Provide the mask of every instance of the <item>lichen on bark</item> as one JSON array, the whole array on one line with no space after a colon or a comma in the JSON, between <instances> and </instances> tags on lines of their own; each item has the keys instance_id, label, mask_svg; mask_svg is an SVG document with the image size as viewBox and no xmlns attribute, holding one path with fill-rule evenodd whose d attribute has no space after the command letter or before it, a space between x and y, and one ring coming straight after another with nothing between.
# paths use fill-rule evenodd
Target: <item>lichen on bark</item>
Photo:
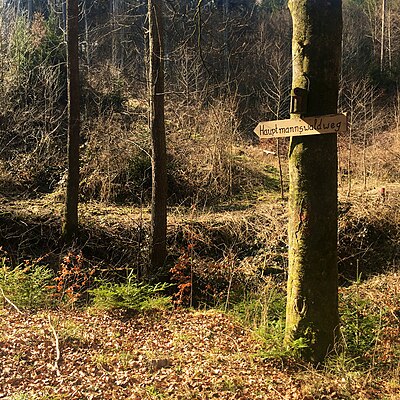
<instances>
[{"instance_id":1,"label":"lichen on bark","mask_svg":"<svg viewBox=\"0 0 400 400\"><path fill-rule=\"evenodd\" d=\"M289 346L302 337L308 344L302 351L302 358L318 363L322 361L329 352L334 349L339 322L338 311L337 278L337 142L336 133L322 135L298 137L292 137L289 154L289 270L285 341ZM340 0L291 0L289 6L293 21L293 41L292 45L293 67L292 88L300 87L308 90L307 112L302 116L313 116L337 113L337 106L341 52L342 17Z\"/></svg>"}]
</instances>

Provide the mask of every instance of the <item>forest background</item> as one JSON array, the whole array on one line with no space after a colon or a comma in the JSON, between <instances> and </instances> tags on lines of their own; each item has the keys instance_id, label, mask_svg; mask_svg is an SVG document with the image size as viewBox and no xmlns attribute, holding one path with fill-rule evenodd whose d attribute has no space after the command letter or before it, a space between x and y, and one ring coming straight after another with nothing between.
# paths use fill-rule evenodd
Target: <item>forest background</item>
<instances>
[{"instance_id":1,"label":"forest background","mask_svg":"<svg viewBox=\"0 0 400 400\"><path fill-rule=\"evenodd\" d=\"M236 1L226 2L166 2L165 19L166 118L168 135L170 204L209 204L226 199L234 194L246 195L251 187L262 186L264 177L255 171L247 170L238 144L251 145L257 140L252 132L258 121L287 118L289 114L291 71L291 18L285 2L271 1L260 2ZM146 5L142 2L96 2L81 3L80 36L82 95L82 174L81 191L83 200L140 203L149 199L149 139L147 131L146 40ZM31 13L25 12L22 2L2 8L1 126L3 186L30 194L54 192L65 180L66 125L66 106L64 24L62 3L28 2L25 6ZM343 64L341 78L340 111L349 112L349 133L340 137L340 177L350 185L351 173L357 164L365 176L396 180L396 158L391 159L392 151L387 151L383 161L365 149L384 141L382 133L399 125L399 6L394 2L388 2L382 26L382 3L375 1L344 1ZM353 158L349 153L355 145ZM286 158L284 148L280 153Z\"/></svg>"}]
</instances>

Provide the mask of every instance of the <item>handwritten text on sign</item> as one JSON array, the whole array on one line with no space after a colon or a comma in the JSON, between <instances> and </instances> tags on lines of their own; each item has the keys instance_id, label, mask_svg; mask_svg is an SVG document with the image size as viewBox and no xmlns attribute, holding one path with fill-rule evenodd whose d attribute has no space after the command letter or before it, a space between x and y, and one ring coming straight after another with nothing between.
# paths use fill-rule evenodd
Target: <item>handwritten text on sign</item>
<instances>
[{"instance_id":1,"label":"handwritten text on sign","mask_svg":"<svg viewBox=\"0 0 400 400\"><path fill-rule=\"evenodd\" d=\"M260 139L279 137L313 135L320 134L345 132L347 129L347 118L345 114L334 114L328 115L302 118L296 119L291 119L272 121L260 122L257 126L254 131Z\"/></svg>"}]
</instances>

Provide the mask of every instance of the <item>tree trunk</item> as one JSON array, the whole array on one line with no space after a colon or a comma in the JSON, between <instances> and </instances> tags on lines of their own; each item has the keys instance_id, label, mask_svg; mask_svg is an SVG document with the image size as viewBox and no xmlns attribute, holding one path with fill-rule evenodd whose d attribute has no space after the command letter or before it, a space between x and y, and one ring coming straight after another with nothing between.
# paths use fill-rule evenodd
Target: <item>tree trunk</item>
<instances>
[{"instance_id":1,"label":"tree trunk","mask_svg":"<svg viewBox=\"0 0 400 400\"><path fill-rule=\"evenodd\" d=\"M66 5L67 0L61 0L62 4L61 3L62 13L62 28L65 33L67 29L67 3Z\"/></svg>"},{"instance_id":2,"label":"tree trunk","mask_svg":"<svg viewBox=\"0 0 400 400\"><path fill-rule=\"evenodd\" d=\"M293 137L290 144L289 175L290 180L289 197L289 271L285 342L299 351L302 358L317 363L323 360L334 347L339 324L338 309L337 234L337 136L333 133L324 135ZM338 91L341 56L342 19L341 0L289 0L289 6L293 21L293 40L292 44L293 68L293 88L309 89L307 110L303 116L335 114L337 110Z\"/></svg>"},{"instance_id":3,"label":"tree trunk","mask_svg":"<svg viewBox=\"0 0 400 400\"><path fill-rule=\"evenodd\" d=\"M68 241L78 234L78 207L79 185L79 156L80 134L80 99L79 76L78 34L78 18L79 14L78 7L78 0L67 0L67 64L68 118L68 170L66 199L64 221L62 231L64 238Z\"/></svg>"},{"instance_id":4,"label":"tree trunk","mask_svg":"<svg viewBox=\"0 0 400 400\"><path fill-rule=\"evenodd\" d=\"M152 145L152 192L151 225L150 266L144 275L147 280L158 273L164 265L166 257L166 240L167 218L166 204L167 202L167 177L166 154L166 141L164 115L164 74L163 51L163 4L162 0L148 0L149 20L149 78L150 100L149 121Z\"/></svg>"},{"instance_id":5,"label":"tree trunk","mask_svg":"<svg viewBox=\"0 0 400 400\"><path fill-rule=\"evenodd\" d=\"M33 0L28 0L28 19L30 23L33 21L33 15L34 9L33 4Z\"/></svg>"},{"instance_id":6,"label":"tree trunk","mask_svg":"<svg viewBox=\"0 0 400 400\"><path fill-rule=\"evenodd\" d=\"M384 53L385 45L384 47L385 37L385 29L386 9L386 0L382 0L381 20L381 41L380 60L380 71L383 72L384 68Z\"/></svg>"},{"instance_id":7,"label":"tree trunk","mask_svg":"<svg viewBox=\"0 0 400 400\"><path fill-rule=\"evenodd\" d=\"M84 19L85 33L85 45L86 65L87 69L89 72L90 64L90 55L89 36L89 30L88 15L88 11L87 0L83 2L84 11L83 15Z\"/></svg>"},{"instance_id":8,"label":"tree trunk","mask_svg":"<svg viewBox=\"0 0 400 400\"><path fill-rule=\"evenodd\" d=\"M120 45L119 41L118 40L118 0L110 0L111 24L111 53L112 65L118 67L119 67L118 60L118 45Z\"/></svg>"}]
</instances>

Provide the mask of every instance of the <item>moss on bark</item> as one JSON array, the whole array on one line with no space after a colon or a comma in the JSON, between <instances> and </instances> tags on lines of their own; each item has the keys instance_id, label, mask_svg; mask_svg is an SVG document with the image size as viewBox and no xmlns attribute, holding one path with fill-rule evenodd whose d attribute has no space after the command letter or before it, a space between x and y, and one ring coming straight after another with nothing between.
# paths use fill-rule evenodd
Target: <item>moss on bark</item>
<instances>
[{"instance_id":1,"label":"moss on bark","mask_svg":"<svg viewBox=\"0 0 400 400\"><path fill-rule=\"evenodd\" d=\"M337 238L337 139L335 133L315 136L293 137L290 144L289 165L290 184L289 195L289 264L288 297L286 321L286 344L293 344L297 339L304 338L308 346L302 350L302 357L309 361L320 362L334 348L339 319L338 315ZM293 88L299 87L309 90L306 116L333 114L337 113L337 106L341 52L342 17L340 0L291 0L289 6L293 21L293 41L292 45L293 63Z\"/></svg>"}]
</instances>

